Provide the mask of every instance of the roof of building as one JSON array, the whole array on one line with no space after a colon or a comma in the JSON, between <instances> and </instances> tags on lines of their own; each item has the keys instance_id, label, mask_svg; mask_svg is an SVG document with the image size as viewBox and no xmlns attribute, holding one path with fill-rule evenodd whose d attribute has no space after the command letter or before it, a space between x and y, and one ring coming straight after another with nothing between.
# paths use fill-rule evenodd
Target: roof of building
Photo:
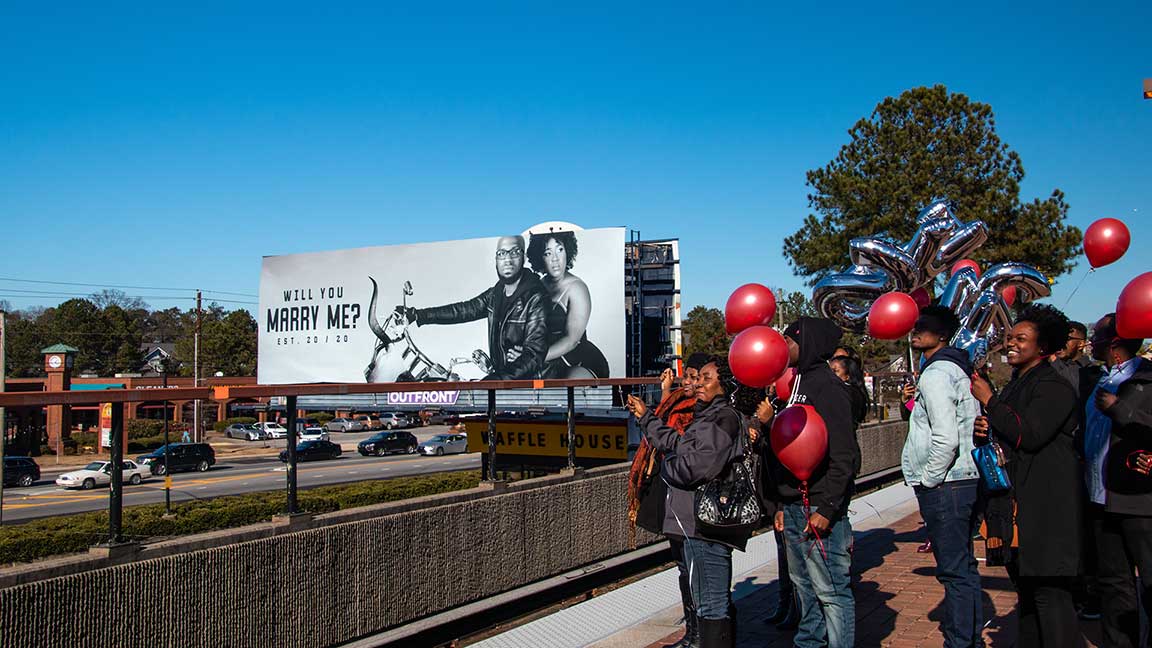
<instances>
[{"instance_id":1,"label":"roof of building","mask_svg":"<svg viewBox=\"0 0 1152 648\"><path fill-rule=\"evenodd\" d=\"M79 349L60 343L59 343L40 350L42 354L55 353L78 353Z\"/></svg>"}]
</instances>

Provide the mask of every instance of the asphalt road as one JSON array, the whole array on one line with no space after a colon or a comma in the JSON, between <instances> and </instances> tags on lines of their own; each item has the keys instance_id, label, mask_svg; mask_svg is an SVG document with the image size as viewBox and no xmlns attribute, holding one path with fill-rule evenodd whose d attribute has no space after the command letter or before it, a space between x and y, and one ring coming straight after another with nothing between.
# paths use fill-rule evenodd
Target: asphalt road
<instances>
[{"instance_id":1,"label":"asphalt road","mask_svg":"<svg viewBox=\"0 0 1152 648\"><path fill-rule=\"evenodd\" d=\"M456 470L479 469L480 454L462 454L439 457L404 455L361 457L356 451L356 444L371 434L333 434L331 440L341 445L344 453L339 459L304 462L298 466L298 486L302 488ZM218 455L218 462L208 473L173 472L171 497L173 502L283 489L286 483L286 467L275 457L248 457L230 462ZM59 472L49 464L42 464L42 479L30 488L5 487L3 502L3 519L6 524L39 518L106 509L108 505L108 487L86 491L61 489L53 483ZM124 506L164 502L164 477L153 477L136 486L126 484L124 488ZM437 429L432 431L413 431L421 442L443 430ZM284 441L275 443L282 449Z\"/></svg>"}]
</instances>

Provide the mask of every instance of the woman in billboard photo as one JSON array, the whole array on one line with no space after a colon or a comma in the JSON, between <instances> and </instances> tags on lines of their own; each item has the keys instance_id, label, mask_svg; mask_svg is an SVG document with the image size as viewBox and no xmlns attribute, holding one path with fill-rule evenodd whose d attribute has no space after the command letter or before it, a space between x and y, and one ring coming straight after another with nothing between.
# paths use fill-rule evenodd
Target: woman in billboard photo
<instances>
[{"instance_id":1,"label":"woman in billboard photo","mask_svg":"<svg viewBox=\"0 0 1152 648\"><path fill-rule=\"evenodd\" d=\"M563 379L568 378L607 378L610 374L608 361L599 348L587 339L587 328L592 309L591 295L587 285L582 279L571 272L578 252L578 244L575 233L567 231L532 234L526 255L532 270L540 274L550 300L546 307L546 317L548 346L544 367L539 374L541 378ZM508 353L510 362L521 352L514 348Z\"/></svg>"}]
</instances>

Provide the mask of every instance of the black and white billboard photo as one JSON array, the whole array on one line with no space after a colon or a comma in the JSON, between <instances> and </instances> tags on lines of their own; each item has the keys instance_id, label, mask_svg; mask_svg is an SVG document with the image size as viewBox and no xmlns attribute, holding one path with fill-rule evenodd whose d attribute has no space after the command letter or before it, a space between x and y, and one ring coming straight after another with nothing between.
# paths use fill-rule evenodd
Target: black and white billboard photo
<instances>
[{"instance_id":1,"label":"black and white billboard photo","mask_svg":"<svg viewBox=\"0 0 1152 648\"><path fill-rule=\"evenodd\" d=\"M609 378L625 376L624 228L581 229L565 224L545 224L524 232L482 239L377 247L264 257L260 285L258 382L264 384L327 382L416 382L497 379Z\"/></svg>"}]
</instances>

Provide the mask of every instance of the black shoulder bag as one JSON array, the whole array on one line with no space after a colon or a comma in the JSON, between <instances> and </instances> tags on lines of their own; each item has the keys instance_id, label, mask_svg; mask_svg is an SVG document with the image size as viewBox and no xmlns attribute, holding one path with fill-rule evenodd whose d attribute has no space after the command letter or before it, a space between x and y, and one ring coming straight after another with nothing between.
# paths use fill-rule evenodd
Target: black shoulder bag
<instances>
[{"instance_id":1,"label":"black shoulder bag","mask_svg":"<svg viewBox=\"0 0 1152 648\"><path fill-rule=\"evenodd\" d=\"M746 543L760 523L762 508L756 485L756 481L760 468L760 456L754 452L748 437L748 430L745 420L740 416L741 428L726 466L717 477L698 487L694 495L694 511L697 529L703 537L744 550Z\"/></svg>"}]
</instances>

